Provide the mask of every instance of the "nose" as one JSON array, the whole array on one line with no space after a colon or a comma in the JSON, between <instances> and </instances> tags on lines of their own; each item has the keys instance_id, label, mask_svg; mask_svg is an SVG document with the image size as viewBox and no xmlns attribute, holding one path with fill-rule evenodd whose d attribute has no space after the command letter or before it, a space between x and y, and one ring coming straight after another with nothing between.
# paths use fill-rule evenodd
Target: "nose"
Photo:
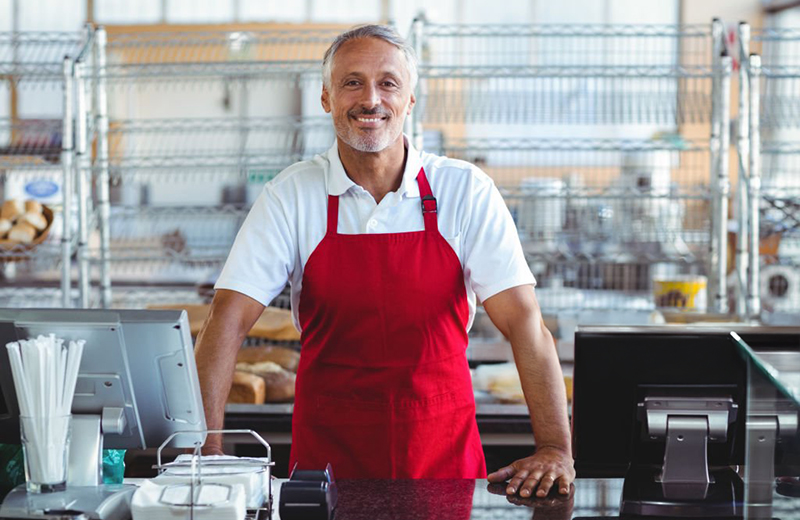
<instances>
[{"instance_id":1,"label":"nose","mask_svg":"<svg viewBox=\"0 0 800 520\"><path fill-rule=\"evenodd\" d=\"M380 93L377 85L371 84L367 84L363 91L362 103L366 108L371 109L376 107L380 105L381 103Z\"/></svg>"}]
</instances>

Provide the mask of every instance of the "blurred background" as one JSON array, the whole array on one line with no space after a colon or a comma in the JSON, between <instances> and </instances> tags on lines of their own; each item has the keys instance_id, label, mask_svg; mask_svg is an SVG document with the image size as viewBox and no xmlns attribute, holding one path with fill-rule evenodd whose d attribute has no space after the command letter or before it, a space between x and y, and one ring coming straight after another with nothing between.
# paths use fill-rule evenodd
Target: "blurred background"
<instances>
[{"instance_id":1,"label":"blurred background","mask_svg":"<svg viewBox=\"0 0 800 520\"><path fill-rule=\"evenodd\" d=\"M620 323L680 319L740 319L800 312L800 236L797 232L799 75L794 70L800 51L800 2L743 0L508 0L499 5L483 1L309 0L293 2L258 0L0 0L0 187L3 200L34 199L48 206L48 227L24 243L0 239L1 304L15 306L137 307L205 303L243 217L266 182L288 165L326 150L335 136L320 103L320 57L335 35L354 24L392 23L416 48L422 65L417 104L405 130L419 148L474 162L493 177L515 218L545 313L569 327L578 322ZM496 332L481 314L472 335L495 337ZM764 70L751 66L749 53L763 53ZM765 184L755 193L749 182L753 168ZM748 117L754 97L759 117ZM289 305L284 294L273 305Z\"/></svg>"}]
</instances>

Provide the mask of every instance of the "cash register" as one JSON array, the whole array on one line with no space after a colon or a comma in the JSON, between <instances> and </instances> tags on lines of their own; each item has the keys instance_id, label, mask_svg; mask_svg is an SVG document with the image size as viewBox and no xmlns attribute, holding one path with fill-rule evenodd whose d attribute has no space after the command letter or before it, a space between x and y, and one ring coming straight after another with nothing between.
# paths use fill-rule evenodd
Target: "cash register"
<instances>
[{"instance_id":1,"label":"cash register","mask_svg":"<svg viewBox=\"0 0 800 520\"><path fill-rule=\"evenodd\" d=\"M187 315L185 311L40 309L0 309L0 345L51 333L66 340L85 340L73 404L67 487L65 491L39 494L27 493L24 484L11 491L0 506L0 518L78 518L120 520L130 517L130 501L135 487L126 485L103 485L102 480L102 449L141 449L157 447L173 433L182 432L173 438L171 447L192 447L197 442L204 442L206 426ZM0 443L20 443L19 410L6 348L0 348Z\"/></svg>"}]
</instances>

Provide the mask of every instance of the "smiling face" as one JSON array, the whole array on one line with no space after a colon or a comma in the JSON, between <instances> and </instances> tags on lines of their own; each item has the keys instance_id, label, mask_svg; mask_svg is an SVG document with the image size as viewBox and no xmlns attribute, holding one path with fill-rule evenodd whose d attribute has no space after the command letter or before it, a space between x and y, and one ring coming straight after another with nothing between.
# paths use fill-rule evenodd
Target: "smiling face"
<instances>
[{"instance_id":1,"label":"smiling face","mask_svg":"<svg viewBox=\"0 0 800 520\"><path fill-rule=\"evenodd\" d=\"M331 74L330 87L323 86L322 105L326 112L331 113L339 142L361 152L380 152L402 138L403 125L415 102L408 65L402 51L396 47L378 38L362 38L345 42L335 54Z\"/></svg>"}]
</instances>

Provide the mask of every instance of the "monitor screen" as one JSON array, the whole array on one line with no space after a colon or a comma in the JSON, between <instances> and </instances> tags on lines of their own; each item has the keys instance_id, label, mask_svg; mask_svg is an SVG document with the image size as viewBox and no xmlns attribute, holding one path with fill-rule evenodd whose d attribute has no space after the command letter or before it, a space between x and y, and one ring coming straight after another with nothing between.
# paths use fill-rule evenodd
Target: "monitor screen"
<instances>
[{"instance_id":1,"label":"monitor screen","mask_svg":"<svg viewBox=\"0 0 800 520\"><path fill-rule=\"evenodd\" d=\"M645 434L645 427L637 408L646 395L731 397L738 406L737 420L729 425L727 441L708 443L709 465L724 466L744 463L746 403L746 364L730 337L731 327L692 327L683 325L660 327L592 327L579 329L575 337L574 393L572 413L574 454L578 476L624 476L630 465L661 465L664 457L665 442L654 442ZM743 325L734 329L756 350L800 348L800 328L750 327Z\"/></svg>"},{"instance_id":2,"label":"monitor screen","mask_svg":"<svg viewBox=\"0 0 800 520\"><path fill-rule=\"evenodd\" d=\"M126 424L121 434L104 434L104 448L140 448L157 447L171 434L177 431L202 432L206 427L187 316L185 311L41 309L0 309L0 346L5 347L6 343L53 333L66 341L82 339L86 341L80 367L72 409L73 414L101 415L104 408L122 408ZM19 443L18 407L6 349L0 347L0 442ZM200 432L177 436L170 446L189 447L205 438Z\"/></svg>"}]
</instances>

